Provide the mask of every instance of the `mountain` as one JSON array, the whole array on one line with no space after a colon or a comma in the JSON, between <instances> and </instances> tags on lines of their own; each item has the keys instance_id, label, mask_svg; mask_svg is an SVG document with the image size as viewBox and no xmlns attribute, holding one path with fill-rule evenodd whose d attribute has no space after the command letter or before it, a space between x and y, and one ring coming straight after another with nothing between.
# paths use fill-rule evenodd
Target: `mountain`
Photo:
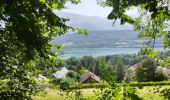
<instances>
[{"instance_id":1,"label":"mountain","mask_svg":"<svg viewBox=\"0 0 170 100\"><path fill-rule=\"evenodd\" d=\"M66 34L60 37L54 38L54 41L53 39L52 43L57 44L64 44L64 47L67 48L101 48L106 47L110 48L115 47L141 47L143 42L147 40L145 39L139 39L138 37L138 33L137 33L132 30L106 30L104 31L89 31L89 34L87 36L73 33L71 34ZM160 41L156 41L156 46L160 46L161 42Z\"/></svg>"},{"instance_id":2,"label":"mountain","mask_svg":"<svg viewBox=\"0 0 170 100\"><path fill-rule=\"evenodd\" d=\"M86 36L78 34L73 33L71 34L66 34L60 37L56 38L52 41L52 43L59 44L64 44L65 46L65 48L92 48L111 47L142 47L142 43L147 40L143 39L138 39L138 33L134 32L129 24L120 25L120 22L118 21L117 20L113 26L113 21L108 20L107 18L96 16L86 16L77 14L60 12L54 11L55 14L60 17L70 19L66 24L71 26L75 28L87 29L89 32L90 33ZM157 42L156 40L156 46L159 47L161 43L159 39Z\"/></svg>"},{"instance_id":3,"label":"mountain","mask_svg":"<svg viewBox=\"0 0 170 100\"><path fill-rule=\"evenodd\" d=\"M54 11L56 15L61 16L59 17L70 19L67 23L67 25L69 25L75 28L79 28L86 29L92 31L107 30L132 30L132 28L129 24L121 25L120 24L119 20L118 22L117 20L113 26L113 21L107 19L107 18L96 16L86 16L77 14L69 13L60 12Z\"/></svg>"}]
</instances>

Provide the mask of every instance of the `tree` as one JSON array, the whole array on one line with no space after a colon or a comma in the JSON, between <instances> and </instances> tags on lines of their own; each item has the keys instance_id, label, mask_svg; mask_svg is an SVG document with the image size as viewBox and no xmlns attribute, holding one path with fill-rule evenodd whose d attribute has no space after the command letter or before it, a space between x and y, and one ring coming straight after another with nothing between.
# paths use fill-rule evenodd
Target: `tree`
<instances>
[{"instance_id":1,"label":"tree","mask_svg":"<svg viewBox=\"0 0 170 100\"><path fill-rule=\"evenodd\" d=\"M99 68L100 68L100 72L99 76L105 81L110 84L114 83L115 81L115 71L114 67L109 66L111 65L105 64L101 64Z\"/></svg>"},{"instance_id":2,"label":"tree","mask_svg":"<svg viewBox=\"0 0 170 100\"><path fill-rule=\"evenodd\" d=\"M155 81L156 70L157 66L155 61L152 59L147 59L143 61L140 67L137 68L136 73L136 80L141 82L154 81Z\"/></svg>"},{"instance_id":3,"label":"tree","mask_svg":"<svg viewBox=\"0 0 170 100\"><path fill-rule=\"evenodd\" d=\"M69 71L69 74L68 72L67 77L72 78L77 81L79 81L80 76L79 75L77 72L73 71Z\"/></svg>"},{"instance_id":4,"label":"tree","mask_svg":"<svg viewBox=\"0 0 170 100\"><path fill-rule=\"evenodd\" d=\"M94 68L91 64L88 68L88 70L92 72L93 74L94 72Z\"/></svg>"},{"instance_id":5,"label":"tree","mask_svg":"<svg viewBox=\"0 0 170 100\"><path fill-rule=\"evenodd\" d=\"M124 66L124 64L122 58L120 56L117 60L116 71L116 80L117 82L121 82L124 78L125 74L124 69L125 71Z\"/></svg>"},{"instance_id":6,"label":"tree","mask_svg":"<svg viewBox=\"0 0 170 100\"><path fill-rule=\"evenodd\" d=\"M74 70L77 71L83 69L81 67L80 60L79 59L75 57L72 57L68 59L67 58L66 63L70 70Z\"/></svg>"},{"instance_id":7,"label":"tree","mask_svg":"<svg viewBox=\"0 0 170 100\"><path fill-rule=\"evenodd\" d=\"M0 85L0 99L17 100L32 99L32 96L38 92L37 85L38 85L36 79L38 73L36 72L42 70L43 66L38 66L44 64L39 64L41 61L50 62L55 60L57 55L52 51L53 45L49 43L53 37L62 35L68 31L74 29L71 27L66 25L65 22L68 20L59 17L53 13L54 9L59 11L64 8L64 4L68 1L78 4L79 0L0 0L0 72L1 70L0 76L0 80L3 81L6 85L5 87Z\"/></svg>"},{"instance_id":8,"label":"tree","mask_svg":"<svg viewBox=\"0 0 170 100\"><path fill-rule=\"evenodd\" d=\"M170 31L168 27L170 24L170 13L169 8L170 10L170 5L169 0L128 0L99 0L103 6L108 6L113 8L111 12L108 16L108 19L113 20L121 19L120 20L122 25L123 24L127 22L133 26L135 31L139 31L140 34L139 35L140 38L144 38L148 39L148 42L144 44L146 44L146 48L153 49L155 46L155 40L158 38L162 38L163 47L166 48L170 48L170 42L169 35ZM137 15L139 16L132 16L127 14L127 11L134 6L139 11ZM142 54L146 55L149 54L150 54L150 50L144 49L142 49Z\"/></svg>"},{"instance_id":9,"label":"tree","mask_svg":"<svg viewBox=\"0 0 170 100\"><path fill-rule=\"evenodd\" d=\"M80 61L83 67L89 68L87 67L91 66L94 66L95 62L94 58L91 56L85 56L83 57L82 57Z\"/></svg>"},{"instance_id":10,"label":"tree","mask_svg":"<svg viewBox=\"0 0 170 100\"><path fill-rule=\"evenodd\" d=\"M99 76L100 72L100 67L99 69L100 66L98 61L96 61L96 63L94 67L94 73Z\"/></svg>"},{"instance_id":11,"label":"tree","mask_svg":"<svg viewBox=\"0 0 170 100\"><path fill-rule=\"evenodd\" d=\"M154 0L134 0L136 1L126 0L98 0L102 6L108 6L113 8L111 12L108 16L109 19L113 19L115 20L120 19L122 24L126 22L131 23L129 24L133 24L134 23L136 19L127 14L127 10L131 8L132 7L136 7L142 10L143 11L148 11L146 12L150 13L151 18L153 19L160 15L167 16L167 20L168 19L170 18L168 17L170 13L169 10L169 0L158 0L160 1Z\"/></svg>"}]
</instances>

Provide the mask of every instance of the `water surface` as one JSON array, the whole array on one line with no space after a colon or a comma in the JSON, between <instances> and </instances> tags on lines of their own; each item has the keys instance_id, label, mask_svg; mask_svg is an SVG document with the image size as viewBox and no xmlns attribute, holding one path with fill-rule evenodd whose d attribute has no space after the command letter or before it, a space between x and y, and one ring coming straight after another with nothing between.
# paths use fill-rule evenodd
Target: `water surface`
<instances>
[{"instance_id":1,"label":"water surface","mask_svg":"<svg viewBox=\"0 0 170 100\"><path fill-rule=\"evenodd\" d=\"M73 48L69 49L64 49L62 50L63 54L61 57L65 59L69 58L73 56L78 57L87 56L91 56L95 57L100 56L110 55L117 54L134 54L139 53L137 52L141 49L139 48Z\"/></svg>"}]
</instances>

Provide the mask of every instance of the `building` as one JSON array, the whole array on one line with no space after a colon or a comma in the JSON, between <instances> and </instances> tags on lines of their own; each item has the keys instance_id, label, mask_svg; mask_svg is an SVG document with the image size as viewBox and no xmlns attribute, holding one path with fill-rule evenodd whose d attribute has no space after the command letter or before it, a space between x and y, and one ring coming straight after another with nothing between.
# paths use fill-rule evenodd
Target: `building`
<instances>
[{"instance_id":1,"label":"building","mask_svg":"<svg viewBox=\"0 0 170 100\"><path fill-rule=\"evenodd\" d=\"M162 69L164 74L168 75L169 77L170 75L170 68L165 68L167 67L163 68Z\"/></svg>"},{"instance_id":2,"label":"building","mask_svg":"<svg viewBox=\"0 0 170 100\"><path fill-rule=\"evenodd\" d=\"M136 71L136 70L140 65L142 63L138 63L136 64L132 66L131 66L125 70L125 80L129 82L134 80L135 75Z\"/></svg>"},{"instance_id":3,"label":"building","mask_svg":"<svg viewBox=\"0 0 170 100\"><path fill-rule=\"evenodd\" d=\"M100 78L98 76L87 70L86 71L80 78L80 82L81 84L84 83L99 83L100 82Z\"/></svg>"},{"instance_id":4,"label":"building","mask_svg":"<svg viewBox=\"0 0 170 100\"><path fill-rule=\"evenodd\" d=\"M69 73L69 69L68 71L64 66L63 68L60 68L62 69L58 71L53 74L55 77L55 78L59 79L62 78L66 78L68 73Z\"/></svg>"},{"instance_id":5,"label":"building","mask_svg":"<svg viewBox=\"0 0 170 100\"><path fill-rule=\"evenodd\" d=\"M125 80L128 81L133 81L134 80L134 76L135 76L136 71L133 67L131 68L126 69L125 74Z\"/></svg>"}]
</instances>

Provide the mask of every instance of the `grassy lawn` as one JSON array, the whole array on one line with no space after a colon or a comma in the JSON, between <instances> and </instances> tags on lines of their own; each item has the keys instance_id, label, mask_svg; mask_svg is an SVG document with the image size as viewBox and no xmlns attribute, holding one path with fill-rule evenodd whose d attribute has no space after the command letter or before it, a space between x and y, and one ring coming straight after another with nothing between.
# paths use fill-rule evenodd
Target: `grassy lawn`
<instances>
[{"instance_id":1,"label":"grassy lawn","mask_svg":"<svg viewBox=\"0 0 170 100\"><path fill-rule=\"evenodd\" d=\"M60 93L60 91L56 89L50 89L47 93L47 95L43 96L37 96L33 99L38 100L71 100L71 98L67 98L67 96L65 95L62 96L58 93ZM84 97L88 100L93 100L95 97L95 93L93 91L97 89L92 88L90 89L81 89L83 96Z\"/></svg>"},{"instance_id":2,"label":"grassy lawn","mask_svg":"<svg viewBox=\"0 0 170 100\"><path fill-rule=\"evenodd\" d=\"M138 89L138 95L144 99L142 100L165 100L163 96L160 96L160 93L154 93L153 91L149 91L154 88L150 86L146 86L146 87L141 88L143 89Z\"/></svg>"},{"instance_id":3,"label":"grassy lawn","mask_svg":"<svg viewBox=\"0 0 170 100\"><path fill-rule=\"evenodd\" d=\"M153 91L149 91L154 88L150 86L146 86L146 87L141 88L143 89L138 89L137 95L138 94L141 98L142 96L143 100L166 100L158 93L154 93ZM60 91L56 89L50 89L47 94L47 95L43 97L44 96L38 96L33 99L38 100L71 100L71 98L67 98L67 96L65 95L62 96L57 93L60 93ZM91 89L82 89L82 93L84 98L85 96L86 100L94 100L95 98L95 93L93 92L94 90L97 91L97 89L93 88L89 88Z\"/></svg>"}]
</instances>

